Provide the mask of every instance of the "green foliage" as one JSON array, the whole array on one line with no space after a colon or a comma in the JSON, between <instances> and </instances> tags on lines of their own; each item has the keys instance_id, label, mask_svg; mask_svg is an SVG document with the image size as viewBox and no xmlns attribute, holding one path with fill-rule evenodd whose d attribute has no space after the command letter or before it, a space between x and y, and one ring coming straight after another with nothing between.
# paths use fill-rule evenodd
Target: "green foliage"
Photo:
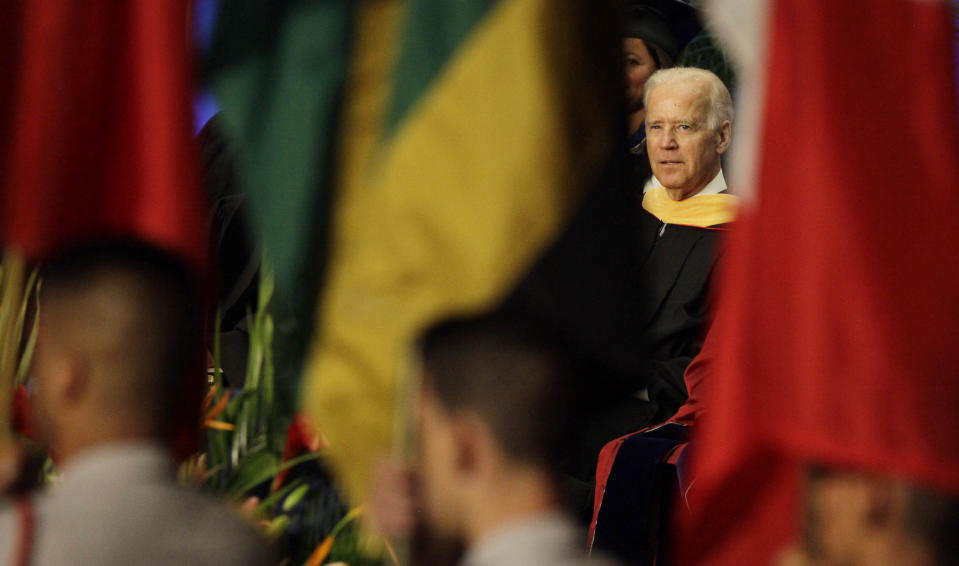
<instances>
[{"instance_id":1,"label":"green foliage","mask_svg":"<svg viewBox=\"0 0 959 566\"><path fill-rule=\"evenodd\" d=\"M10 335L2 337L9 346L15 348L16 352L15 370L13 382L13 386L25 384L29 371L37 336L37 327L36 320L38 313L36 306L36 298L38 290L38 273L37 269L32 269L24 282L21 278L15 277L23 286L15 295L19 295L19 303L8 311L0 312L0 318L6 319L12 315L16 318L8 322L12 323ZM10 280L9 273L0 261L0 289L4 289L6 285L17 285L16 281ZM30 331L24 342L24 330ZM2 327L7 328L5 319Z\"/></svg>"},{"instance_id":2,"label":"green foliage","mask_svg":"<svg viewBox=\"0 0 959 566\"><path fill-rule=\"evenodd\" d=\"M301 472L289 475L284 485L274 490L274 479L282 472L318 459L320 454L311 452L283 461L284 426L293 416L279 414L275 401L275 375L273 361L274 322L270 310L274 289L274 276L268 260L263 260L256 311L248 313L249 346L246 373L242 389L237 393L225 390L221 372L215 369L212 380L213 394L204 408L207 413L205 464L201 468L204 488L239 503L254 495L261 498L254 515L264 522L266 535L279 539L288 556L283 564L302 564L320 543L334 532L342 532L343 542L336 538L332 554L323 562L344 561L353 565L371 563L361 560L352 519L343 521L345 511L329 480L312 475L319 470L315 466L298 468ZM214 335L213 348L215 368L222 367L218 315ZM217 404L226 405L217 415Z\"/></svg>"},{"instance_id":3,"label":"green foliage","mask_svg":"<svg viewBox=\"0 0 959 566\"><path fill-rule=\"evenodd\" d=\"M39 311L37 301L39 289L38 270L33 268L24 281L20 275L26 266L20 258L8 254L3 257L18 265L5 268L0 261L0 294L4 295L0 311L0 328L6 329L4 334L0 338L0 349L9 349L13 354L13 364L2 377L2 387L8 388L0 398L2 403L10 403L18 387L25 386L28 379L37 338ZM35 483L31 480L30 485L54 483L57 474L53 464L42 446L25 437L19 437L18 441L26 455L26 469L36 473ZM15 416L12 411L3 415L12 419L10 423L3 423L4 427L10 427ZM16 304L8 304L8 299L15 297ZM13 314L13 319L7 318ZM11 277L12 272L17 274Z\"/></svg>"},{"instance_id":4,"label":"green foliage","mask_svg":"<svg viewBox=\"0 0 959 566\"><path fill-rule=\"evenodd\" d=\"M296 489L291 492L288 497L284 498L281 509L285 512L291 511L304 497L309 489L309 485L302 484L296 486Z\"/></svg>"},{"instance_id":5,"label":"green foliage","mask_svg":"<svg viewBox=\"0 0 959 566\"><path fill-rule=\"evenodd\" d=\"M274 410L272 353L273 321L268 307L273 293L273 274L265 261L260 281L257 309L255 313L248 313L249 343L246 375L241 392L229 400L221 415L213 416L219 421L233 425L233 431L209 429L207 435L207 465L211 472L206 482L207 487L214 491L227 494L232 497L241 497L257 486L271 479L281 470L281 436L275 433L280 421ZM213 384L215 393L209 406L214 406L230 393L225 390L220 369L215 369ZM213 343L215 368L220 368L219 315Z\"/></svg>"},{"instance_id":6,"label":"green foliage","mask_svg":"<svg viewBox=\"0 0 959 566\"><path fill-rule=\"evenodd\" d=\"M369 556L364 552L360 529L354 521L343 527L336 537L329 556L326 562L331 563L343 562L353 566L382 566L393 563L382 558Z\"/></svg>"},{"instance_id":7,"label":"green foliage","mask_svg":"<svg viewBox=\"0 0 959 566\"><path fill-rule=\"evenodd\" d=\"M36 295L38 291L38 271L33 269L28 277L25 287L16 325L15 339L23 345L15 379L15 385L25 384L32 360L37 337L38 328L37 319L39 312L37 308L32 309L33 313L29 326L29 335L23 344L23 334L31 304L36 305Z\"/></svg>"}]
</instances>

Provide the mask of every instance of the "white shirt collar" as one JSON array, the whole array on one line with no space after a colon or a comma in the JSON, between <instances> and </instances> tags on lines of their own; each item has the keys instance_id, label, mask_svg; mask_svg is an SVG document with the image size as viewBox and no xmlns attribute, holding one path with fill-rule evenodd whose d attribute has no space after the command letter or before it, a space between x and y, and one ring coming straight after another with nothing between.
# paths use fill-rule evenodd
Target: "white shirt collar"
<instances>
[{"instance_id":1,"label":"white shirt collar","mask_svg":"<svg viewBox=\"0 0 959 566\"><path fill-rule=\"evenodd\" d=\"M494 566L514 564L532 565L545 564L566 564L571 558L580 557L585 563L586 551L583 541L586 533L580 533L568 518L557 512L550 512L512 521L491 533L469 548L461 563L465 566Z\"/></svg>"},{"instance_id":2,"label":"white shirt collar","mask_svg":"<svg viewBox=\"0 0 959 566\"><path fill-rule=\"evenodd\" d=\"M701 190L697 193L690 196L695 196L713 194L718 194L727 190L726 182L722 171L721 169L708 184ZM643 189L644 194L651 189L662 185L660 181L653 175L645 185Z\"/></svg>"},{"instance_id":3,"label":"white shirt collar","mask_svg":"<svg viewBox=\"0 0 959 566\"><path fill-rule=\"evenodd\" d=\"M176 468L173 459L164 448L154 442L126 442L106 443L89 448L71 458L61 469L62 479L61 486L74 488L95 484L102 485L114 482L138 481L149 482L175 479Z\"/></svg>"}]
</instances>

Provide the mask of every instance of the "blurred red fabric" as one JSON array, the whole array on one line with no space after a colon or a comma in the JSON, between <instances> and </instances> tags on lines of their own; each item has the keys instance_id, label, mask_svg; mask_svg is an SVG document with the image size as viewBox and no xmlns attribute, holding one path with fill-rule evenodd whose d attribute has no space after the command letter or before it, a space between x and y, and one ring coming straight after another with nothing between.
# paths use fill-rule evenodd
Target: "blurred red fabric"
<instances>
[{"instance_id":1,"label":"blurred red fabric","mask_svg":"<svg viewBox=\"0 0 959 566\"><path fill-rule=\"evenodd\" d=\"M0 245L37 261L57 249L78 241L106 237L132 237L146 241L189 259L201 281L206 279L205 197L200 185L192 131L193 64L187 0L57 0L29 0L6 3L0 23L0 196ZM196 427L204 380L199 363L197 375L186 379L176 421L181 427L176 442L181 457L195 449Z\"/></svg>"},{"instance_id":2,"label":"blurred red fabric","mask_svg":"<svg viewBox=\"0 0 959 566\"><path fill-rule=\"evenodd\" d=\"M9 3L0 24L4 51L0 93L4 117L0 121L0 238L3 244L35 259L70 241L108 235L136 236L177 252L202 265L206 243L203 233L205 209L191 137L192 51L186 0L139 0L130 3L107 0L32 0Z\"/></svg>"},{"instance_id":3,"label":"blurred red fabric","mask_svg":"<svg viewBox=\"0 0 959 566\"><path fill-rule=\"evenodd\" d=\"M767 564L797 533L802 472L809 461L905 478L934 489L959 492L959 370L959 262L956 255L959 228L959 118L953 72L953 28L948 2L895 0L769 0L765 109L761 122L756 194L747 202L727 244L717 319L712 329L715 368L690 455L696 481L688 495L691 514L681 530L679 549L685 564ZM717 10L743 3L714 1Z\"/></svg>"},{"instance_id":4,"label":"blurred red fabric","mask_svg":"<svg viewBox=\"0 0 959 566\"><path fill-rule=\"evenodd\" d=\"M687 400L668 421L692 426L705 414L707 408L704 402L708 397L708 392L710 381L710 375L713 371L718 352L716 348L715 340L707 336L700 352L691 362L684 373L684 380L687 391Z\"/></svg>"}]
</instances>

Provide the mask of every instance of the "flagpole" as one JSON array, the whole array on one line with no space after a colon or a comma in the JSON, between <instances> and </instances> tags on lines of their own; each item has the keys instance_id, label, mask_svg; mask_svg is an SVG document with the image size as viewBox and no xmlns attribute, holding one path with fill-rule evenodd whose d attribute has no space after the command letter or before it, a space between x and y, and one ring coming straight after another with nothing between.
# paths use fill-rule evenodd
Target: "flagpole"
<instances>
[{"instance_id":1,"label":"flagpole","mask_svg":"<svg viewBox=\"0 0 959 566\"><path fill-rule=\"evenodd\" d=\"M417 450L416 421L419 410L419 396L422 374L422 359L418 352L412 352L401 366L397 382L397 398L393 433L392 458L407 467L413 465ZM409 566L412 562L412 536L398 540L387 540L387 550L395 566Z\"/></svg>"}]
</instances>

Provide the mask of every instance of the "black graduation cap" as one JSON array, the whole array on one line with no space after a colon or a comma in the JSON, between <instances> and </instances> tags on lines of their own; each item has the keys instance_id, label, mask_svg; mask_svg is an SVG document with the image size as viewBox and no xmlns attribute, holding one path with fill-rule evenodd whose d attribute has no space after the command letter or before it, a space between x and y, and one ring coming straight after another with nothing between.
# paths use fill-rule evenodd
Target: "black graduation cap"
<instances>
[{"instance_id":1,"label":"black graduation cap","mask_svg":"<svg viewBox=\"0 0 959 566\"><path fill-rule=\"evenodd\" d=\"M663 49L675 60L681 51L702 29L703 25L698 12L694 7L681 0L630 0L624 37L634 37L657 45Z\"/></svg>"}]
</instances>

